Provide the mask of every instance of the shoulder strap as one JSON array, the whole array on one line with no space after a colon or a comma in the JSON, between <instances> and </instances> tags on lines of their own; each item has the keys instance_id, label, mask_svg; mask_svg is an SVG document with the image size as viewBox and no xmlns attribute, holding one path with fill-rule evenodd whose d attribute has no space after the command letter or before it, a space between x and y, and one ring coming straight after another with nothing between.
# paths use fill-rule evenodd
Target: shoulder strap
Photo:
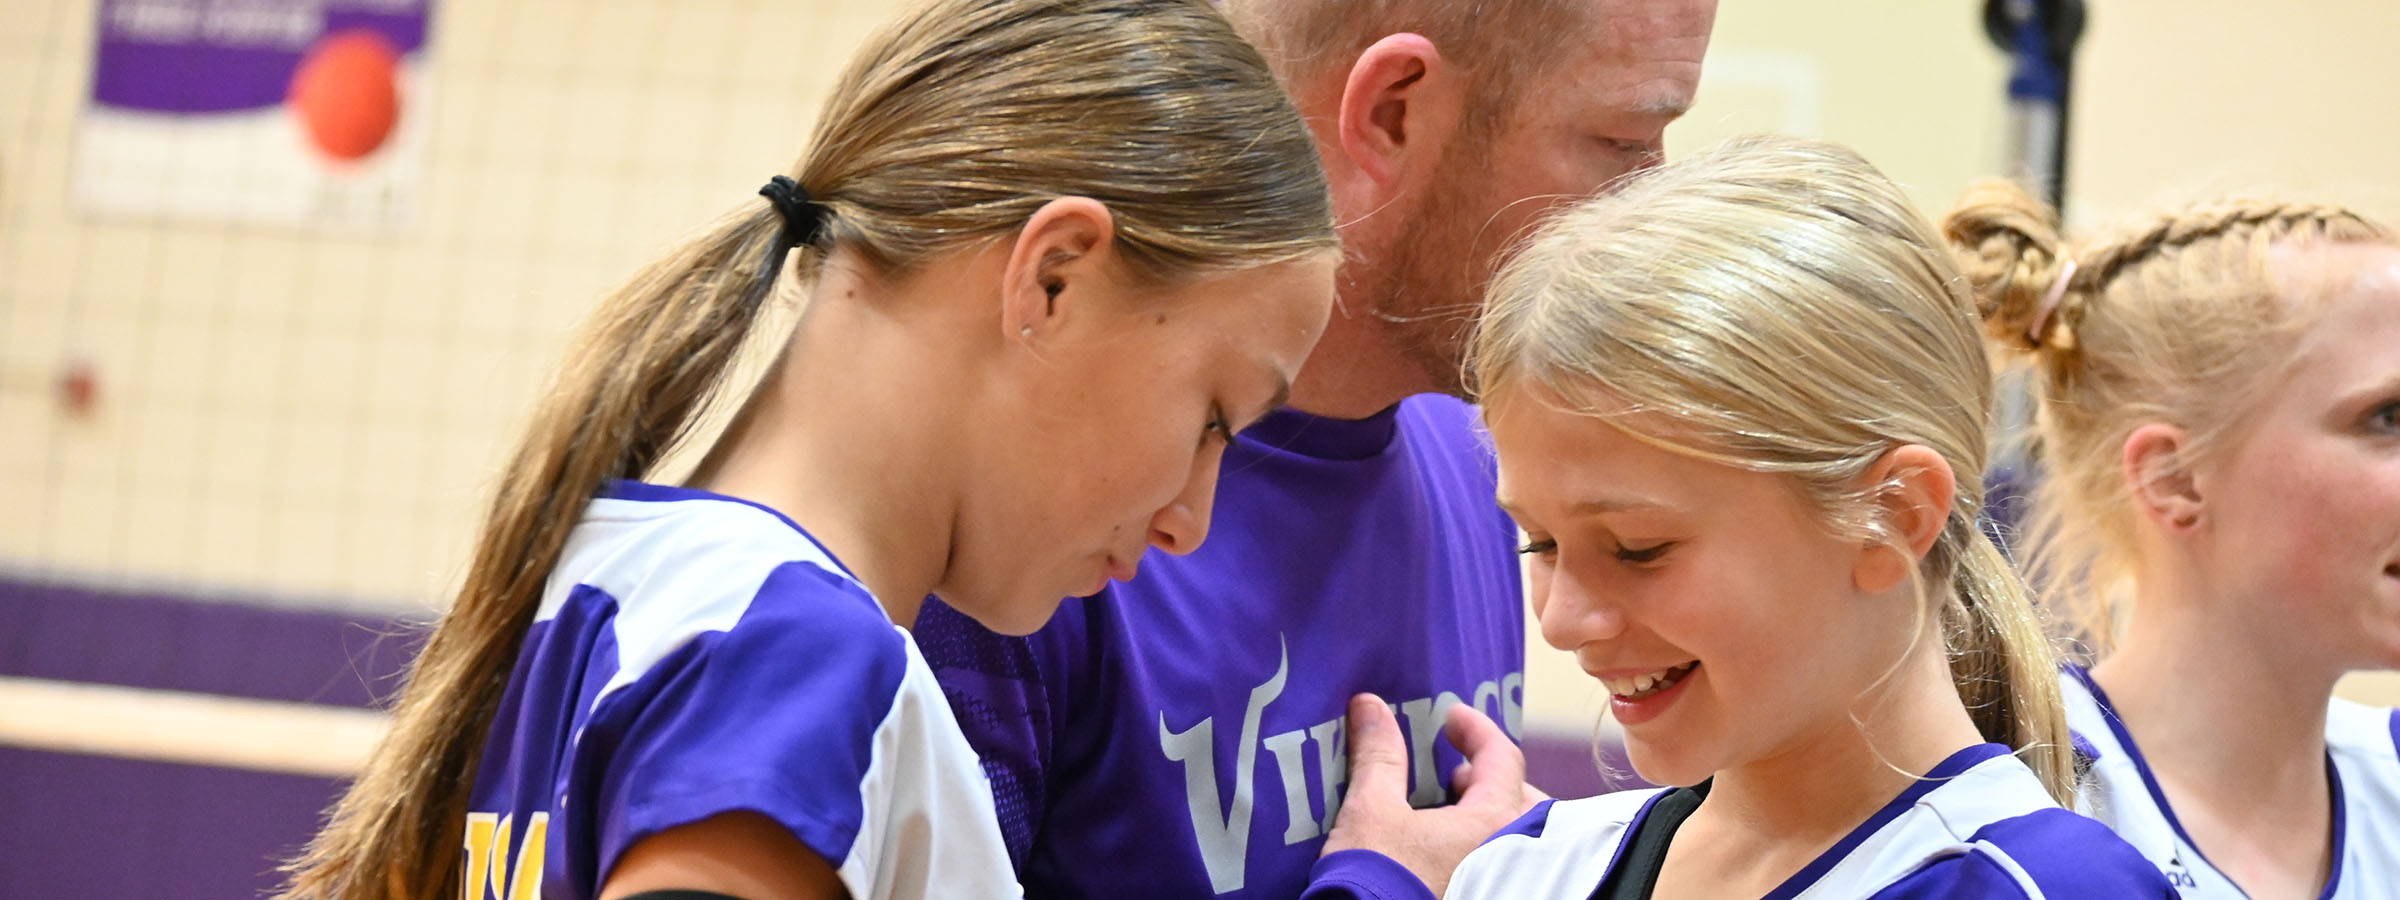
<instances>
[{"instance_id":1,"label":"shoulder strap","mask_svg":"<svg viewBox=\"0 0 2400 900\"><path fill-rule=\"evenodd\" d=\"M1618 863L1590 896L1590 900L1649 900L1656 886L1667 850L1674 834L1705 798L1709 785L1705 782L1695 788L1678 788L1661 797L1633 827L1626 849Z\"/></svg>"}]
</instances>

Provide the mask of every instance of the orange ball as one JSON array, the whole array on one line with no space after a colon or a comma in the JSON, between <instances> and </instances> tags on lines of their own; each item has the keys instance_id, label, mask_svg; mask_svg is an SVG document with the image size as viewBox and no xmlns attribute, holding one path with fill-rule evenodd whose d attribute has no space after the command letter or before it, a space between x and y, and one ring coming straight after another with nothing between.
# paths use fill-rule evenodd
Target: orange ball
<instances>
[{"instance_id":1,"label":"orange ball","mask_svg":"<svg viewBox=\"0 0 2400 900\"><path fill-rule=\"evenodd\" d=\"M295 71L288 91L288 102L315 147L335 160L352 161L367 156L386 142L397 122L400 104L397 76L399 55L390 42L372 30L348 30L323 36L309 49Z\"/></svg>"}]
</instances>

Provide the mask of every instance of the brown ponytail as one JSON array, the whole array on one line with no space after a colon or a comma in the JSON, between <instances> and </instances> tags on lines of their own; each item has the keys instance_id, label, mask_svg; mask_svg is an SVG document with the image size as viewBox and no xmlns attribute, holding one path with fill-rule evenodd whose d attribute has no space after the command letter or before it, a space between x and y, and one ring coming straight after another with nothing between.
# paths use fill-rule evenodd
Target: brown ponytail
<instances>
[{"instance_id":1,"label":"brown ponytail","mask_svg":"<svg viewBox=\"0 0 2400 900\"><path fill-rule=\"evenodd\" d=\"M680 435L743 340L767 291L764 270L782 223L763 200L723 220L705 236L646 270L597 309L533 417L533 424L505 469L462 588L417 660L394 716L394 727L359 780L334 809L331 824L298 862L288 897L432 897L456 894L455 866L392 863L449 859L456 852L477 756L552 568L587 500L607 478L641 477Z\"/></svg>"},{"instance_id":2,"label":"brown ponytail","mask_svg":"<svg viewBox=\"0 0 2400 900\"><path fill-rule=\"evenodd\" d=\"M825 216L822 234L792 259L795 278L812 275L828 247L843 246L871 266L898 271L925 257L1013 231L1046 200L1085 195L1109 204L1127 258L1161 276L1271 264L1333 249L1332 209L1312 136L1259 57L1204 0L933 0L900 17L852 62L819 121L810 152L793 173ZM687 246L644 270L594 312L535 412L489 508L465 583L414 665L388 736L299 860L283 899L411 900L457 896L463 828L479 754L553 566L588 499L608 478L645 478L700 415L772 295L784 251L783 220L767 200L750 200Z\"/></svg>"}]
</instances>

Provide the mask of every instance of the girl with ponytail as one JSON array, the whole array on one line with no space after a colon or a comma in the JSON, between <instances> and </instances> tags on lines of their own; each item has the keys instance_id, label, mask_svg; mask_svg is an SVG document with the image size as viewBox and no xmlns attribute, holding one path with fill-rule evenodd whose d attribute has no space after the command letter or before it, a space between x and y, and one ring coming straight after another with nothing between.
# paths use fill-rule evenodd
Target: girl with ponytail
<instances>
[{"instance_id":1,"label":"girl with ponytail","mask_svg":"<svg viewBox=\"0 0 2400 900\"><path fill-rule=\"evenodd\" d=\"M2221 200L2154 216L2084 241L2063 240L2051 212L2016 188L1997 183L1973 189L1943 224L1974 287L1992 345L2032 369L2041 477L2020 544L2035 581L2098 661L2064 670L2061 688L2090 773L2082 807L2120 833L2196 900L2388 897L2400 882L2400 712L2334 699L2335 682L2352 670L2400 668L2400 238L2383 225L2341 207L2268 200Z\"/></svg>"},{"instance_id":2,"label":"girl with ponytail","mask_svg":"<svg viewBox=\"0 0 2400 900\"><path fill-rule=\"evenodd\" d=\"M1015 896L981 768L906 630L929 594L1005 633L1032 631L1062 597L1130 576L1147 547L1187 553L1204 538L1218 457L1229 435L1273 407L1328 316L1337 243L1313 139L1259 57L1205 0L929 0L901 15L854 59L820 116L807 155L685 247L643 271L595 312L542 400L490 506L465 583L414 665L389 736L295 867L285 898L380 900L728 896L748 899ZM646 482L714 401L737 411L682 485ZM736 353L755 337L775 359L755 384L731 382ZM753 334L770 305L807 293L789 334Z\"/></svg>"},{"instance_id":3,"label":"girl with ponytail","mask_svg":"<svg viewBox=\"0 0 2400 900\"><path fill-rule=\"evenodd\" d=\"M1456 898L2160 898L2174 895L2156 871L2104 827L2064 809L2074 782L2051 649L2019 582L1977 524L1993 385L1971 302L1939 236L1888 179L1846 148L1796 138L1747 138L1644 174L1563 213L1535 234L1495 281L1472 353L1473 377L1499 457L1500 500L1526 532L1534 608L1544 638L1604 685L1637 773L1669 788L1542 803L1465 859L1448 884Z\"/></svg>"}]
</instances>

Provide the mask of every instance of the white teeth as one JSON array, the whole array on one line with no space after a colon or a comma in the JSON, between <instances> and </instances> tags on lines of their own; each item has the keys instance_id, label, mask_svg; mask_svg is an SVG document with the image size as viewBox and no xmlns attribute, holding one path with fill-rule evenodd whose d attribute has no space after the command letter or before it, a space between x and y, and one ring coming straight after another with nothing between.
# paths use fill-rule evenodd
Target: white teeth
<instances>
[{"instance_id":1,"label":"white teeth","mask_svg":"<svg viewBox=\"0 0 2400 900\"><path fill-rule=\"evenodd\" d=\"M1696 662L1626 678L1603 679L1610 693L1621 698L1638 699L1663 689L1678 680L1694 666Z\"/></svg>"}]
</instances>

